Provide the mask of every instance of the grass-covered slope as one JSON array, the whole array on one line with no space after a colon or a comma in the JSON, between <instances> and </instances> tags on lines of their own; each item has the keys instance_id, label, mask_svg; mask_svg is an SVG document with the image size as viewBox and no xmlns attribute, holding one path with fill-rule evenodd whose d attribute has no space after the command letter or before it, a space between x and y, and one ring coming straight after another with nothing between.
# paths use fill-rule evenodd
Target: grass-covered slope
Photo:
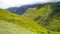
<instances>
[{"instance_id":1,"label":"grass-covered slope","mask_svg":"<svg viewBox=\"0 0 60 34\"><path fill-rule=\"evenodd\" d=\"M30 18L37 22L41 25L42 25L46 24L44 22L48 17L50 14L51 12L52 14L52 9L50 4L47 4L42 7L38 9L36 8L38 7L34 8L29 8L26 12L26 13L21 16L24 16L28 18Z\"/></svg>"},{"instance_id":2,"label":"grass-covered slope","mask_svg":"<svg viewBox=\"0 0 60 34\"><path fill-rule=\"evenodd\" d=\"M33 21L30 19L15 14L13 14L6 10L0 9L0 24L1 26L0 26L0 32L3 32L4 31L5 33L4 34L6 33L5 30L10 31L9 29L13 29L11 30L12 33L16 32L15 34L17 33L17 34L20 34L18 33L20 30L19 30L20 28L24 28L23 30L21 30L21 32L23 31L24 32L24 31L23 31L25 28L26 30L30 30L31 31L34 32L33 34L43 34L44 33L44 34L49 34L47 33L48 30L45 29L45 28L44 28ZM16 28L18 32L15 31L15 25L18 25L16 26L17 28ZM1 24L1 21L2 21L2 24ZM28 32L26 31L28 33L29 31ZM10 26L10 25L12 25ZM5 27L5 26L7 26ZM19 27L21 27L19 28ZM8 29L8 28L10 28ZM6 29L4 30L4 29ZM14 30L14 32L13 31ZM11 24L10 24L11 23ZM15 24L15 25L14 24ZM18 26L18 27L17 26ZM2 28L1 27L2 27Z\"/></svg>"},{"instance_id":3,"label":"grass-covered slope","mask_svg":"<svg viewBox=\"0 0 60 34\"><path fill-rule=\"evenodd\" d=\"M30 19L24 17L14 14L13 14L6 10L0 9L0 33L2 34L3 31L3 34L8 34L6 33L13 34L60 34L60 32L54 32L46 29L39 25L35 22Z\"/></svg>"},{"instance_id":4,"label":"grass-covered slope","mask_svg":"<svg viewBox=\"0 0 60 34\"><path fill-rule=\"evenodd\" d=\"M0 34L38 34L36 33L35 33L29 30L27 30L18 26L14 24L3 21L0 21Z\"/></svg>"},{"instance_id":5,"label":"grass-covered slope","mask_svg":"<svg viewBox=\"0 0 60 34\"><path fill-rule=\"evenodd\" d=\"M39 24L45 27L50 30L55 31L60 31L60 2L56 2L52 3L48 3L44 4L45 5L40 8L39 7L37 8L38 7L34 8L29 8L26 12L26 13L21 16L24 16L30 18L37 22Z\"/></svg>"}]
</instances>

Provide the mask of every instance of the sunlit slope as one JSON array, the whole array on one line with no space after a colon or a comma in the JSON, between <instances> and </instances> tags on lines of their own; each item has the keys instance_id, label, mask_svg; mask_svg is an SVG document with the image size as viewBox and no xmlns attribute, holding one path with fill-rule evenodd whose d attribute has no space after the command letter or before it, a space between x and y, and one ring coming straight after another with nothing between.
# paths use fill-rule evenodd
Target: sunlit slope
<instances>
[{"instance_id":1,"label":"sunlit slope","mask_svg":"<svg viewBox=\"0 0 60 34\"><path fill-rule=\"evenodd\" d=\"M50 30L55 31L59 31L60 33L60 2L55 2L57 3L47 3L42 7L37 9L37 7L35 8L29 8L26 12L26 13L21 16L24 16L32 19L41 25L45 27Z\"/></svg>"},{"instance_id":2,"label":"sunlit slope","mask_svg":"<svg viewBox=\"0 0 60 34\"><path fill-rule=\"evenodd\" d=\"M51 5L45 4L47 5L45 5L42 7L38 9L36 8L38 7L34 8L29 8L26 12L26 13L21 16L24 16L30 18L37 22L41 25L45 24L42 22L45 21L48 17L51 12L52 14L52 10Z\"/></svg>"},{"instance_id":3,"label":"sunlit slope","mask_svg":"<svg viewBox=\"0 0 60 34\"><path fill-rule=\"evenodd\" d=\"M0 21L0 34L38 34L36 33L35 33L29 30L27 30L18 26L14 24L3 21Z\"/></svg>"},{"instance_id":4,"label":"sunlit slope","mask_svg":"<svg viewBox=\"0 0 60 34\"><path fill-rule=\"evenodd\" d=\"M6 10L0 9L0 22L2 20L8 23L8 24L11 23L16 25L22 28L24 28L33 32L36 34L36 33L39 34L43 34L41 33L48 34L47 31L49 30L47 30L33 21L31 19L25 18L21 16L14 14L13 14ZM1 28L1 27L0 26L0 28Z\"/></svg>"}]
</instances>

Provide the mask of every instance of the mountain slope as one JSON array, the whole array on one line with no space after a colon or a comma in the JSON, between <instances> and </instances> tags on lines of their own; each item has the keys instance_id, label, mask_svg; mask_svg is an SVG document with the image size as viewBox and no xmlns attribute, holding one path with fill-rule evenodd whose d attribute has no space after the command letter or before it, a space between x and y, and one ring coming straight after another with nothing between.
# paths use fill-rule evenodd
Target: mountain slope
<instances>
[{"instance_id":1,"label":"mountain slope","mask_svg":"<svg viewBox=\"0 0 60 34\"><path fill-rule=\"evenodd\" d=\"M5 34L6 33L6 31L8 31L8 33L11 32L12 34L16 34L17 33L17 34L20 34L21 33L21 34L60 34L60 32L53 32L53 31L48 30L42 27L41 25L38 25L36 22L32 21L31 19L22 16L10 13L9 11L6 10L0 9L0 28L1 30L0 30L1 32L3 31L3 32L5 32L5 33L2 34ZM8 28L12 30L6 30ZM1 28L2 26L3 28ZM20 28L21 30L19 30ZM18 32L16 32L16 31L18 31ZM14 32L16 32L16 33L14 33ZM5 25L5 24L7 24ZM9 26L7 27L7 26ZM3 30L1 31L1 30ZM15 31L13 32L13 31ZM6 26L6 27L5 26ZM12 28L11 27L12 27ZM16 28L15 28L16 27ZM17 30L16 29L17 29ZM6 31L5 31L6 30ZM28 31L28 32L27 31Z\"/></svg>"},{"instance_id":2,"label":"mountain slope","mask_svg":"<svg viewBox=\"0 0 60 34\"><path fill-rule=\"evenodd\" d=\"M36 33L35 33L29 30L27 30L18 26L14 24L3 21L0 20L0 34L38 34Z\"/></svg>"},{"instance_id":3,"label":"mountain slope","mask_svg":"<svg viewBox=\"0 0 60 34\"><path fill-rule=\"evenodd\" d=\"M28 8L32 8L44 5L42 4L33 4L29 5L25 5L20 7L11 7L7 9L9 11L13 13L21 15L25 13Z\"/></svg>"},{"instance_id":4,"label":"mountain slope","mask_svg":"<svg viewBox=\"0 0 60 34\"><path fill-rule=\"evenodd\" d=\"M14 24L22 28L24 28L33 32L39 34L44 33L45 34L49 34L47 32L48 30L44 28L41 26L40 26L36 23L30 19L26 18L23 17L15 14L13 14L6 10L0 9L0 21L5 21L5 22ZM1 27L0 26L0 28L1 28Z\"/></svg>"},{"instance_id":5,"label":"mountain slope","mask_svg":"<svg viewBox=\"0 0 60 34\"><path fill-rule=\"evenodd\" d=\"M29 8L26 13L25 12L22 16L32 19L39 24L50 30L55 31L56 31L60 32L60 24L59 26L60 22L60 2L56 2L52 3L45 3L43 7L39 8L38 6L38 10L36 6L36 8Z\"/></svg>"},{"instance_id":6,"label":"mountain slope","mask_svg":"<svg viewBox=\"0 0 60 34\"><path fill-rule=\"evenodd\" d=\"M15 11L20 7L11 7L7 9L9 11L13 13L17 12Z\"/></svg>"},{"instance_id":7,"label":"mountain slope","mask_svg":"<svg viewBox=\"0 0 60 34\"><path fill-rule=\"evenodd\" d=\"M38 7L34 8L30 8L25 12L27 13L25 13L21 16L25 16L25 17L33 19L33 20L38 22L39 24L43 25L44 24L43 21L45 21L48 17L50 14L51 12L52 14L52 10L51 5L45 4L47 5L45 5L42 7L38 9L36 8ZM41 22L43 23L40 23Z\"/></svg>"}]
</instances>

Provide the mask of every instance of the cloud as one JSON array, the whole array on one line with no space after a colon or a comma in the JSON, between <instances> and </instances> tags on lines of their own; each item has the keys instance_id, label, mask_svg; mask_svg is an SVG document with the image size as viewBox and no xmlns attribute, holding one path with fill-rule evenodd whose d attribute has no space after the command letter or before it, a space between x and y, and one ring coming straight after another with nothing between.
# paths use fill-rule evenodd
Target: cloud
<instances>
[{"instance_id":1,"label":"cloud","mask_svg":"<svg viewBox=\"0 0 60 34\"><path fill-rule=\"evenodd\" d=\"M0 0L0 8L6 8L7 5L8 8L7 4L6 4Z\"/></svg>"},{"instance_id":2,"label":"cloud","mask_svg":"<svg viewBox=\"0 0 60 34\"><path fill-rule=\"evenodd\" d=\"M55 1L60 1L60 0L0 0L0 8L6 8L15 6L19 6L27 4L31 4L39 2L42 3Z\"/></svg>"}]
</instances>

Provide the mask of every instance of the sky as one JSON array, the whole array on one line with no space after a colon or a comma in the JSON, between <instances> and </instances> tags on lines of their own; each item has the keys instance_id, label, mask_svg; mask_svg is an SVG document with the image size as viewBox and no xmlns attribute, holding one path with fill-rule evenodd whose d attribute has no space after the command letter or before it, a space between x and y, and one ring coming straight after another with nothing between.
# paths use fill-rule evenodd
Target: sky
<instances>
[{"instance_id":1,"label":"sky","mask_svg":"<svg viewBox=\"0 0 60 34\"><path fill-rule=\"evenodd\" d=\"M4 8L3 9L11 7L18 7L23 5L32 4L40 2L41 3L52 2L60 1L60 0L0 0L0 8Z\"/></svg>"}]
</instances>

